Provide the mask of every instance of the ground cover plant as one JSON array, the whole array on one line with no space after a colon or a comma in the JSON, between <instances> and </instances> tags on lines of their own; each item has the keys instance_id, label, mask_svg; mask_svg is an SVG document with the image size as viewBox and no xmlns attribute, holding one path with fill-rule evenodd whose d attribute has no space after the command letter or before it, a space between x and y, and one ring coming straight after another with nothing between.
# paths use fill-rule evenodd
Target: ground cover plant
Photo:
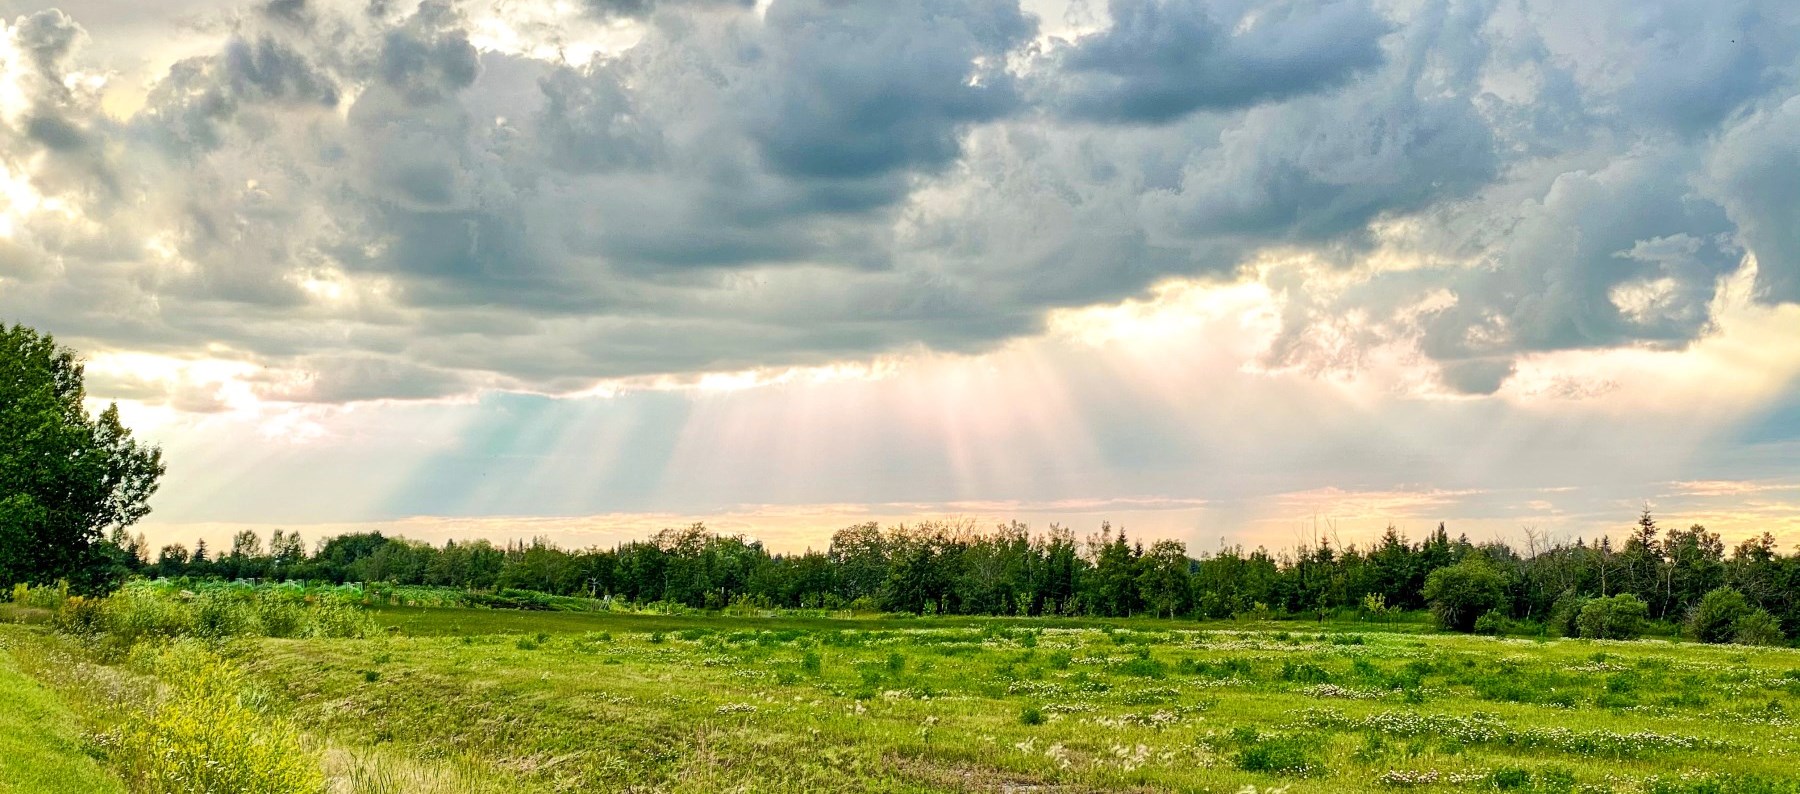
<instances>
[{"instance_id":1,"label":"ground cover plant","mask_svg":"<svg viewBox=\"0 0 1800 794\"><path fill-rule=\"evenodd\" d=\"M133 791L971 791L1275 791L1800 792L1793 769L1800 744L1800 651L1679 641L1486 637L1437 633L1418 621L1218 621L768 616L521 611L458 607L359 606L355 631L276 631L248 617L213 622L231 630L142 632L127 644L110 634L123 611L202 610L193 592L143 584L98 607L72 598L49 624L0 626L12 662L62 698L81 719L88 752ZM197 786L181 754L222 759ZM258 601L240 596L224 602L253 615ZM302 602L301 610L334 610L326 601ZM83 624L84 610L110 616Z\"/></svg>"}]
</instances>

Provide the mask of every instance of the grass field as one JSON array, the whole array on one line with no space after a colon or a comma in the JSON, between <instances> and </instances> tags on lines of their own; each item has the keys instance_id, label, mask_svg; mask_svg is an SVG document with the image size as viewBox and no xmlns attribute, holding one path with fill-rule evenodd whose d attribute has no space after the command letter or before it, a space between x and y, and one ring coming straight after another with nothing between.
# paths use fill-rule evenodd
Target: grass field
<instances>
[{"instance_id":1,"label":"grass field","mask_svg":"<svg viewBox=\"0 0 1800 794\"><path fill-rule=\"evenodd\" d=\"M374 614L389 630L367 639L246 639L225 643L215 653L261 718L292 726L335 792L783 791L1286 791L1799 792L1800 651L1684 643L1503 639L1432 634L1418 624L1201 624L1161 621L755 618L384 608ZM108 708L96 692L154 679L155 666L97 663L76 644L36 627L7 629L22 663L94 719Z\"/></svg>"},{"instance_id":2,"label":"grass field","mask_svg":"<svg viewBox=\"0 0 1800 794\"><path fill-rule=\"evenodd\" d=\"M50 692L20 672L9 653L0 652L0 794L108 794L124 791L124 786L82 751L82 732L77 717ZM5 649L9 635L0 635L0 649Z\"/></svg>"}]
</instances>

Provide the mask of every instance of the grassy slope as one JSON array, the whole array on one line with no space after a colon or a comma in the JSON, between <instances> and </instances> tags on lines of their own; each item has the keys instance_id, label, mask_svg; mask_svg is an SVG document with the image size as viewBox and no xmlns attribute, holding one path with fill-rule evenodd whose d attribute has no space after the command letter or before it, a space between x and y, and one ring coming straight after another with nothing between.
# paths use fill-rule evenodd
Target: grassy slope
<instances>
[{"instance_id":1,"label":"grassy slope","mask_svg":"<svg viewBox=\"0 0 1800 794\"><path fill-rule=\"evenodd\" d=\"M20 672L9 653L0 650L0 722L0 792L7 794L82 794L88 792L124 792L123 785L82 752L75 717L50 693Z\"/></svg>"}]
</instances>

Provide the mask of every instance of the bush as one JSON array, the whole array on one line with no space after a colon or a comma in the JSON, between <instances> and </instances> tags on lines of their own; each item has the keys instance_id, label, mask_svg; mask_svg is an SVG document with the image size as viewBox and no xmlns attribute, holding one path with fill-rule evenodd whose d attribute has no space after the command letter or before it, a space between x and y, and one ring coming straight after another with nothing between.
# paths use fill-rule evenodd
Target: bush
<instances>
[{"instance_id":1,"label":"bush","mask_svg":"<svg viewBox=\"0 0 1800 794\"><path fill-rule=\"evenodd\" d=\"M1428 576L1422 593L1441 626L1455 631L1468 632L1474 629L1476 621L1484 614L1502 607L1505 601L1505 583L1503 575L1482 557L1472 556L1456 564L1435 570Z\"/></svg>"},{"instance_id":2,"label":"bush","mask_svg":"<svg viewBox=\"0 0 1800 794\"><path fill-rule=\"evenodd\" d=\"M62 630L83 635L107 634L124 647L146 638L195 637L216 640L239 636L306 637L364 637L377 633L377 626L368 614L345 600L325 597L310 601L280 588L218 587L192 592L165 583L133 582L105 599L68 598L54 623Z\"/></svg>"},{"instance_id":3,"label":"bush","mask_svg":"<svg viewBox=\"0 0 1800 794\"><path fill-rule=\"evenodd\" d=\"M65 579L59 580L55 587L42 586L32 587L24 582L15 584L12 591L12 601L19 606L51 610L59 610L70 597L70 583Z\"/></svg>"},{"instance_id":4,"label":"bush","mask_svg":"<svg viewBox=\"0 0 1800 794\"><path fill-rule=\"evenodd\" d=\"M1501 610L1493 609L1483 614L1475 620L1473 627L1475 633L1492 636L1500 635L1506 632L1511 625L1511 620Z\"/></svg>"},{"instance_id":5,"label":"bush","mask_svg":"<svg viewBox=\"0 0 1800 794\"><path fill-rule=\"evenodd\" d=\"M1622 594L1611 597L1588 600L1580 609L1577 621L1580 638L1634 640L1641 634L1644 622L1648 617L1648 606L1634 595Z\"/></svg>"},{"instance_id":6,"label":"bush","mask_svg":"<svg viewBox=\"0 0 1800 794\"><path fill-rule=\"evenodd\" d=\"M1547 621L1547 626L1561 637L1580 637L1579 614L1590 599L1577 593L1572 589L1567 591L1556 600L1552 606Z\"/></svg>"},{"instance_id":7,"label":"bush","mask_svg":"<svg viewBox=\"0 0 1800 794\"><path fill-rule=\"evenodd\" d=\"M176 643L151 658L148 663L169 687L165 695L138 718L131 720L103 745L137 790L173 792L255 792L259 794L314 794L325 789L317 761L301 748L298 732L284 722L265 718L244 704L242 675L192 643Z\"/></svg>"},{"instance_id":8,"label":"bush","mask_svg":"<svg viewBox=\"0 0 1800 794\"><path fill-rule=\"evenodd\" d=\"M1019 718L1019 722L1024 725L1031 726L1041 725L1046 721L1044 715L1041 710L1033 706L1026 706L1021 711Z\"/></svg>"},{"instance_id":9,"label":"bush","mask_svg":"<svg viewBox=\"0 0 1800 794\"><path fill-rule=\"evenodd\" d=\"M1738 621L1750 613L1751 609L1742 592L1726 587L1721 587L1709 592L1691 610L1687 620L1686 629L1690 638L1709 643L1727 643L1734 640Z\"/></svg>"},{"instance_id":10,"label":"bush","mask_svg":"<svg viewBox=\"0 0 1800 794\"><path fill-rule=\"evenodd\" d=\"M1786 638L1777 619L1769 612L1761 608L1753 610L1739 618L1733 626L1733 641L1739 644L1759 646L1772 646L1785 644Z\"/></svg>"}]
</instances>

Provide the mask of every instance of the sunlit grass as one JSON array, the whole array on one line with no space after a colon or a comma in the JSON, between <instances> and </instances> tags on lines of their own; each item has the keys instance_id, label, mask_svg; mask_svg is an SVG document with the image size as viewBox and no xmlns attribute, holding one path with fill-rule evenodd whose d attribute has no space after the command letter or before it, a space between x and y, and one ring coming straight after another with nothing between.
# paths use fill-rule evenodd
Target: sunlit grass
<instances>
[{"instance_id":1,"label":"sunlit grass","mask_svg":"<svg viewBox=\"0 0 1800 794\"><path fill-rule=\"evenodd\" d=\"M387 628L356 637L237 638L212 641L200 657L236 695L236 736L280 736L281 758L306 759L330 792L791 791L1207 791L1366 792L1405 790L1688 793L1800 791L1792 770L1800 740L1800 651L1676 642L1491 638L1425 633L1419 625L1060 620L681 616L435 608L373 610ZM154 636L120 664L95 664L106 644L13 627L41 675L88 717L110 715L101 693L180 692L179 677L143 659L168 655Z\"/></svg>"}]
</instances>

